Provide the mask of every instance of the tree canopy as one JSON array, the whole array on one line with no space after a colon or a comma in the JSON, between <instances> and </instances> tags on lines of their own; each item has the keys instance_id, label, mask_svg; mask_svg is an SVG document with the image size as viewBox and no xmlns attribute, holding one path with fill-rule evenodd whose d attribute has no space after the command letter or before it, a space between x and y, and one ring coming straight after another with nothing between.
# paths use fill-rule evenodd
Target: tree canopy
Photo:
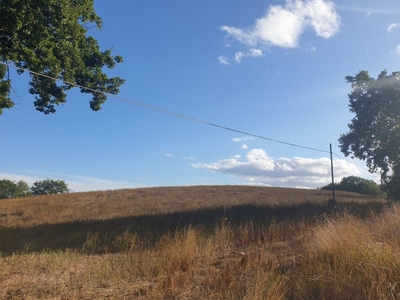
<instances>
[{"instance_id":1,"label":"tree canopy","mask_svg":"<svg viewBox=\"0 0 400 300\"><path fill-rule=\"evenodd\" d=\"M367 71L361 71L355 76L346 76L347 83L351 83L352 91L349 95L349 103L350 111L356 115L348 125L349 129L347 133L340 135L339 142L341 150L346 156L351 155L360 159L365 160L370 172L380 171L383 183L384 181L387 187L394 186L389 184L396 176L400 176L400 80L400 72L393 72L389 76L385 69L379 75L376 80L370 76ZM400 197L399 194L392 196Z\"/></svg>"},{"instance_id":2,"label":"tree canopy","mask_svg":"<svg viewBox=\"0 0 400 300\"><path fill-rule=\"evenodd\" d=\"M21 181L23 180L17 182L6 179L2 179L1 181L0 179L0 199L6 199L22 197L29 196L30 194L30 189L28 185L25 181Z\"/></svg>"},{"instance_id":3,"label":"tree canopy","mask_svg":"<svg viewBox=\"0 0 400 300\"><path fill-rule=\"evenodd\" d=\"M44 195L59 194L68 193L68 187L65 181L61 180L56 180L48 179L34 182L30 188L24 180L17 181L13 181L6 179L2 179L0 182L0 199L7 199L24 197L34 195Z\"/></svg>"},{"instance_id":4,"label":"tree canopy","mask_svg":"<svg viewBox=\"0 0 400 300\"><path fill-rule=\"evenodd\" d=\"M118 55L112 57L111 50L101 51L96 39L88 34L88 30L92 28L101 29L102 19L94 12L94 0L0 0L0 59L3 63L0 67L0 115L3 109L10 108L15 104L10 97L12 85L7 64L11 63L20 68L35 72L30 74L30 87L29 91L35 98L34 104L37 110L46 114L55 113L55 106L66 102L66 91L74 87L66 82L73 83L88 88L80 88L81 92L91 94L90 108L96 112L107 99L105 93L117 94L124 80L119 77L109 78L103 71L103 67L112 68L118 63L122 62L122 57ZM22 74L25 70L19 69L17 73ZM56 82L53 77L65 82ZM45 77L37 74L43 74L50 77Z\"/></svg>"},{"instance_id":5,"label":"tree canopy","mask_svg":"<svg viewBox=\"0 0 400 300\"><path fill-rule=\"evenodd\" d=\"M31 191L33 195L42 195L61 194L68 193L68 188L66 183L62 180L57 180L45 179L47 180L38 181L34 182L31 188Z\"/></svg>"},{"instance_id":6,"label":"tree canopy","mask_svg":"<svg viewBox=\"0 0 400 300\"><path fill-rule=\"evenodd\" d=\"M383 195L379 185L374 181L355 176L350 176L348 177L344 177L339 183L335 183L335 190L342 191L352 192L369 195L376 196ZM332 190L332 183L328 184L328 185L321 187L322 190Z\"/></svg>"}]
</instances>

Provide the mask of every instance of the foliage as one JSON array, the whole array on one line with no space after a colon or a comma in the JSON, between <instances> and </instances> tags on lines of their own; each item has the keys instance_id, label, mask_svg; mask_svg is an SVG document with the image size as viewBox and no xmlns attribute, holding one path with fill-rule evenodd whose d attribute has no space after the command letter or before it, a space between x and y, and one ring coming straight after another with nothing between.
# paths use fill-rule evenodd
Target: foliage
<instances>
[{"instance_id":1,"label":"foliage","mask_svg":"<svg viewBox=\"0 0 400 300\"><path fill-rule=\"evenodd\" d=\"M389 183L393 180L398 181L397 177L400 176L399 161L400 163L400 72L394 72L389 76L385 70L379 74L377 79L371 78L367 71L361 71L355 76L346 76L347 83L351 83L353 91L349 94L350 110L355 116L349 125L349 132L341 135L339 141L341 151L347 156L351 154L360 159L365 160L370 172L375 172L380 170L382 179L388 189L393 188L395 185ZM392 197L399 198L400 192L393 190L388 190ZM394 174L389 175L392 170Z\"/></svg>"},{"instance_id":2,"label":"foliage","mask_svg":"<svg viewBox=\"0 0 400 300\"><path fill-rule=\"evenodd\" d=\"M118 63L122 62L122 56L111 56L111 50L100 51L97 40L88 34L88 30L94 27L100 30L102 23L101 18L94 12L94 0L49 0L45 1L1 0L0 5L0 60L4 63L13 63L18 67L37 73L30 73L31 80L29 92L34 95L36 100L34 104L37 110L46 114L55 112L55 105L66 102L66 91L74 87L66 82L74 83L90 89L80 88L81 92L92 94L90 104L91 110L98 111L106 100L106 93L117 94L124 80L118 77L110 78L103 72L103 67L112 68ZM8 66L0 63L0 115L3 109L12 107L14 103L9 96L11 88ZM50 77L56 78L65 82L60 84ZM21 74L25 72L20 69L17 73ZM39 76L39 73L49 77Z\"/></svg>"},{"instance_id":3,"label":"foliage","mask_svg":"<svg viewBox=\"0 0 400 300\"><path fill-rule=\"evenodd\" d=\"M26 181L21 180L17 182L16 183L18 192L18 196L16 197L22 197L31 196L31 193L29 185L25 182Z\"/></svg>"},{"instance_id":4,"label":"foliage","mask_svg":"<svg viewBox=\"0 0 400 300\"><path fill-rule=\"evenodd\" d=\"M397 199L397 201L400 197L400 164L398 164L393 167L393 174L389 176L388 177L388 178L384 183L383 189L385 190L389 199Z\"/></svg>"},{"instance_id":5,"label":"foliage","mask_svg":"<svg viewBox=\"0 0 400 300\"><path fill-rule=\"evenodd\" d=\"M0 180L0 199L6 199L22 197L29 196L30 194L30 190L28 185L25 181L21 181L23 180L17 182L5 179L1 179L3 180Z\"/></svg>"},{"instance_id":6,"label":"foliage","mask_svg":"<svg viewBox=\"0 0 400 300\"><path fill-rule=\"evenodd\" d=\"M332 183L328 183L330 184L324 186L318 189L325 190L332 190ZM335 183L334 186L335 190L340 190L340 185L339 183Z\"/></svg>"},{"instance_id":7,"label":"foliage","mask_svg":"<svg viewBox=\"0 0 400 300\"><path fill-rule=\"evenodd\" d=\"M66 183L62 180L57 180L45 179L47 180L38 181L34 182L31 188L31 191L33 195L44 195L57 194L61 194L68 193L68 188Z\"/></svg>"},{"instance_id":8,"label":"foliage","mask_svg":"<svg viewBox=\"0 0 400 300\"><path fill-rule=\"evenodd\" d=\"M16 185L13 181L5 179L4 179L0 181L0 198L3 199L14 198L17 190L17 186Z\"/></svg>"},{"instance_id":9,"label":"foliage","mask_svg":"<svg viewBox=\"0 0 400 300\"><path fill-rule=\"evenodd\" d=\"M342 191L353 192L367 195L378 196L383 194L380 187L377 183L372 180L368 180L360 177L354 176L349 176L342 179L340 183L335 183L335 190ZM320 188L326 190L332 190L332 183L327 185Z\"/></svg>"}]
</instances>

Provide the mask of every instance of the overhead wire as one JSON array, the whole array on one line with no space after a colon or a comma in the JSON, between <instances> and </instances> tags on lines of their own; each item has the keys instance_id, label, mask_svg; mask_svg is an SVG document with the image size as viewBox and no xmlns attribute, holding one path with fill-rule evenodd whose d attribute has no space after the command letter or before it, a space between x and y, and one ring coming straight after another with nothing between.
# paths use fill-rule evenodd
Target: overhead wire
<instances>
[{"instance_id":1,"label":"overhead wire","mask_svg":"<svg viewBox=\"0 0 400 300\"><path fill-rule=\"evenodd\" d=\"M5 62L0 62L2 64L15 69L24 71L32 74L50 79L83 89L93 92L103 94L107 96L139 106L184 119L195 122L211 126L225 130L253 137L294 147L296 147L308 150L326 153L330 153L330 151L315 148L311 147L274 139L260 135L224 126L188 116L174 112L140 102L113 94L104 92L87 87L74 83L70 82L54 77L41 73L37 72L24 68L18 67L12 64Z\"/></svg>"},{"instance_id":2,"label":"overhead wire","mask_svg":"<svg viewBox=\"0 0 400 300\"><path fill-rule=\"evenodd\" d=\"M349 160L344 157L337 154L333 152L332 153L332 154L340 159L345 160L343 161L349 162ZM353 163L353 165L359 169L360 170L366 172L370 172L369 170L356 165L356 164Z\"/></svg>"}]
</instances>

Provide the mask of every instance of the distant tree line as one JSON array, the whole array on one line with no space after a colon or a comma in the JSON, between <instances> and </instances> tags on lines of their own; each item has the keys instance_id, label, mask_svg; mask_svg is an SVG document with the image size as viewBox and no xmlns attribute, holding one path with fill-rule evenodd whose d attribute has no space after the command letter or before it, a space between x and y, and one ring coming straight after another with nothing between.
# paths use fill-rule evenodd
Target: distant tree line
<instances>
[{"instance_id":1,"label":"distant tree line","mask_svg":"<svg viewBox=\"0 0 400 300\"><path fill-rule=\"evenodd\" d=\"M367 195L378 196L383 195L381 188L377 183L372 180L368 180L360 177L354 176L348 176L350 177L345 177L338 183L334 184L335 190L342 191L353 192ZM320 189L325 190L332 190L332 183L329 184L320 188Z\"/></svg>"},{"instance_id":2,"label":"distant tree line","mask_svg":"<svg viewBox=\"0 0 400 300\"><path fill-rule=\"evenodd\" d=\"M0 182L0 199L6 199L23 197L41 195L59 194L68 193L68 187L64 180L56 180L48 179L34 182L31 188L24 180L17 181L13 181L6 179L2 179Z\"/></svg>"}]
</instances>

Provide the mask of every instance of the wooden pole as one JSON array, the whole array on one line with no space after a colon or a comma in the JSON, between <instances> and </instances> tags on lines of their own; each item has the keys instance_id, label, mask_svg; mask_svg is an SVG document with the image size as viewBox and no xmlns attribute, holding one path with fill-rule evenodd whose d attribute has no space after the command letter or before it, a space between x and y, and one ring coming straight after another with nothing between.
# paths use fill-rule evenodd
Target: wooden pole
<instances>
[{"instance_id":1,"label":"wooden pole","mask_svg":"<svg viewBox=\"0 0 400 300\"><path fill-rule=\"evenodd\" d=\"M332 193L333 199L332 199L334 203L336 202L335 195L334 177L333 163L332 152L332 144L330 144L330 152L331 164L331 168L332 184Z\"/></svg>"}]
</instances>

